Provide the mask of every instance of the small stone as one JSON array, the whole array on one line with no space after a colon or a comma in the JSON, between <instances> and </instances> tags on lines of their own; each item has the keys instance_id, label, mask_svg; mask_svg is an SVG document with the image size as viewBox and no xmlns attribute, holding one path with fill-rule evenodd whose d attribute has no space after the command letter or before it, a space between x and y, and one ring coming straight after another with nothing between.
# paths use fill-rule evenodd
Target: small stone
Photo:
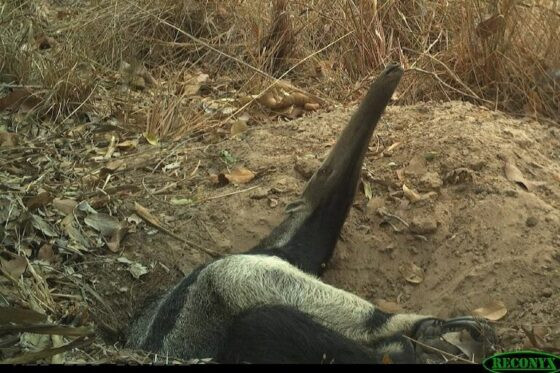
<instances>
[{"instance_id":1,"label":"small stone","mask_svg":"<svg viewBox=\"0 0 560 373\"><path fill-rule=\"evenodd\" d=\"M443 182L438 173L434 172L428 172L422 176L420 180L421 184L421 186L427 188L437 190L439 190L443 184Z\"/></svg>"},{"instance_id":2,"label":"small stone","mask_svg":"<svg viewBox=\"0 0 560 373\"><path fill-rule=\"evenodd\" d=\"M272 208L276 207L278 204L278 200L273 198L269 198L269 207Z\"/></svg>"},{"instance_id":3,"label":"small stone","mask_svg":"<svg viewBox=\"0 0 560 373\"><path fill-rule=\"evenodd\" d=\"M506 196L514 198L518 197L518 192L515 190L509 189L511 190L506 190L504 193Z\"/></svg>"},{"instance_id":4,"label":"small stone","mask_svg":"<svg viewBox=\"0 0 560 373\"><path fill-rule=\"evenodd\" d=\"M320 165L320 161L316 159L304 158L298 158L295 163L294 168L296 172L297 172L307 180L311 178L315 171L319 169Z\"/></svg>"},{"instance_id":5,"label":"small stone","mask_svg":"<svg viewBox=\"0 0 560 373\"><path fill-rule=\"evenodd\" d=\"M479 161L477 162L472 164L471 167L474 171L480 171L486 166L486 162L484 161Z\"/></svg>"},{"instance_id":6,"label":"small stone","mask_svg":"<svg viewBox=\"0 0 560 373\"><path fill-rule=\"evenodd\" d=\"M383 208L385 205L385 199L380 197L374 197L369 200L367 204L366 209L368 215L375 215L377 212L379 208Z\"/></svg>"},{"instance_id":7,"label":"small stone","mask_svg":"<svg viewBox=\"0 0 560 373\"><path fill-rule=\"evenodd\" d=\"M415 247L413 246L409 246L408 248L411 253L415 255L418 255L419 254L419 250Z\"/></svg>"},{"instance_id":8,"label":"small stone","mask_svg":"<svg viewBox=\"0 0 560 373\"><path fill-rule=\"evenodd\" d=\"M138 90L142 90L146 88L146 84L145 80L142 76L136 75L131 79L130 83L131 87Z\"/></svg>"},{"instance_id":9,"label":"small stone","mask_svg":"<svg viewBox=\"0 0 560 373\"><path fill-rule=\"evenodd\" d=\"M558 215L551 213L545 217L545 221L548 223L556 225L560 225L560 219Z\"/></svg>"},{"instance_id":10,"label":"small stone","mask_svg":"<svg viewBox=\"0 0 560 373\"><path fill-rule=\"evenodd\" d=\"M549 287L542 289L542 296L546 297L547 298L551 297L553 293L553 289Z\"/></svg>"},{"instance_id":11,"label":"small stone","mask_svg":"<svg viewBox=\"0 0 560 373\"><path fill-rule=\"evenodd\" d=\"M252 193L250 197L253 199L257 199L257 200L266 198L268 196L270 189L261 187L260 187L255 190Z\"/></svg>"},{"instance_id":12,"label":"small stone","mask_svg":"<svg viewBox=\"0 0 560 373\"><path fill-rule=\"evenodd\" d=\"M529 217L528 217L526 221L526 225L529 227L533 227L537 225L538 221L535 217L531 216Z\"/></svg>"},{"instance_id":13,"label":"small stone","mask_svg":"<svg viewBox=\"0 0 560 373\"><path fill-rule=\"evenodd\" d=\"M432 234L437 230L437 221L430 217L414 217L411 222L409 228L412 233L421 235Z\"/></svg>"},{"instance_id":14,"label":"small stone","mask_svg":"<svg viewBox=\"0 0 560 373\"><path fill-rule=\"evenodd\" d=\"M242 133L248 129L247 123L245 121L238 119L240 120L236 120L232 125L230 129L230 132L232 136L235 136Z\"/></svg>"},{"instance_id":15,"label":"small stone","mask_svg":"<svg viewBox=\"0 0 560 373\"><path fill-rule=\"evenodd\" d=\"M447 184L455 185L459 184L472 183L474 180L474 172L470 169L463 167L449 171L446 175L444 179Z\"/></svg>"},{"instance_id":16,"label":"small stone","mask_svg":"<svg viewBox=\"0 0 560 373\"><path fill-rule=\"evenodd\" d=\"M384 253L391 253L395 250L395 246L394 244L391 244L387 245L384 249L383 247L380 251Z\"/></svg>"},{"instance_id":17,"label":"small stone","mask_svg":"<svg viewBox=\"0 0 560 373\"><path fill-rule=\"evenodd\" d=\"M438 153L434 152L429 152L424 154L424 159L427 161L432 161L437 157Z\"/></svg>"}]
</instances>

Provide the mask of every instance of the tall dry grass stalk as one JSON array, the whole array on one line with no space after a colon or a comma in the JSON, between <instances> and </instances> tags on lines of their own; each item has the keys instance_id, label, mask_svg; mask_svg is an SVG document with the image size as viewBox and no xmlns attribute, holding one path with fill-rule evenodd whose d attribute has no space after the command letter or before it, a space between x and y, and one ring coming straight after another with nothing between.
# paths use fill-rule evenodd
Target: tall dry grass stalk
<instances>
[{"instance_id":1,"label":"tall dry grass stalk","mask_svg":"<svg viewBox=\"0 0 560 373\"><path fill-rule=\"evenodd\" d=\"M303 59L312 55L286 76L299 86L322 97L341 100L359 96L365 81L390 60L400 60L409 70L401 86L401 102L408 103L429 100L461 99L514 113L560 118L560 6L556 0L328 0L290 1L230 0L99 0L76 6L75 11L55 29L50 29L35 2L22 0L7 3L0 14L1 50L0 75L3 81L38 85L47 93L48 101L45 105L60 117L72 114L101 89L110 89L110 78L123 62L139 61L157 76L164 79L197 66L214 77L227 76L236 82L236 89L254 94ZM40 31L55 36L59 46L56 54L30 52L21 46ZM311 54L328 46L322 53Z\"/></svg>"}]
</instances>

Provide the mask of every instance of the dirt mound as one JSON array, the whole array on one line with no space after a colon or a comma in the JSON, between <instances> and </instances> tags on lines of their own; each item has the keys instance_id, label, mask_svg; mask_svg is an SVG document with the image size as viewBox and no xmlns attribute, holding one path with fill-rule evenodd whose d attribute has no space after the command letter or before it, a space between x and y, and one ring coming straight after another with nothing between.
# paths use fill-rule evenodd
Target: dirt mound
<instances>
[{"instance_id":1,"label":"dirt mound","mask_svg":"<svg viewBox=\"0 0 560 373\"><path fill-rule=\"evenodd\" d=\"M496 323L506 349L530 344L520 325L529 324L548 343L558 343L560 331L560 197L559 130L528 120L518 120L461 102L388 108L374 136L363 170L363 182L333 258L324 276L326 282L355 293L390 310L424 313L445 317L463 314L490 303L503 302L507 314ZM205 202L189 206L174 206L160 197L141 201L186 240L186 244L162 234L149 234L143 228L125 240L125 256L148 266L150 273L135 281L125 271L115 271L112 265L92 266L92 277L105 278L105 296L112 300L120 324L124 325L145 297L158 294L200 263L212 259L201 248L207 248L223 254L242 252L254 245L282 220L284 207L302 191L306 180L328 153L352 111L342 109L285 123L266 124L218 144L194 146L188 153L185 172L191 176L186 186L171 193L175 199L182 194L201 197ZM248 184L217 187L209 175L225 170L230 161L256 172L256 177Z\"/></svg>"}]
</instances>

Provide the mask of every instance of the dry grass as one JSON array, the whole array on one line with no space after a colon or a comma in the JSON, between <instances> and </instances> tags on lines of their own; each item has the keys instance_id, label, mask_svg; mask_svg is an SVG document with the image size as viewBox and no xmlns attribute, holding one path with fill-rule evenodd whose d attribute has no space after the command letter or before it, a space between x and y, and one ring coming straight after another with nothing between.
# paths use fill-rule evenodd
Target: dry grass
<instances>
[{"instance_id":1,"label":"dry grass","mask_svg":"<svg viewBox=\"0 0 560 373\"><path fill-rule=\"evenodd\" d=\"M100 92L110 91L115 84L114 78L123 62L143 64L158 78L176 84L172 79L193 68L201 68L213 78L227 76L239 92L256 94L300 61L322 48L329 47L305 61L287 75L294 84L321 97L344 101L361 96L362 83L391 60L399 60L409 69L400 91L401 102L410 103L427 100L463 99L513 113L543 116L557 120L560 116L559 78L551 78L560 67L560 5L550 0L460 0L456 1L418 0L403 1L389 0L354 1L350 0L276 1L239 0L225 2L214 0L97 0L88 8L77 6L62 14L35 1L9 1L0 12L0 31L3 35L0 70L2 81L39 87L45 100L44 109L59 121L89 108ZM187 134L193 121L200 130L201 120L178 119L183 128L171 130L169 113L164 115L160 99L153 103L151 122L146 127L158 129L154 118L162 115L162 131L168 135ZM56 39L56 47L44 52L34 47L41 34ZM175 113L186 108L166 100L165 106Z\"/></svg>"}]
</instances>

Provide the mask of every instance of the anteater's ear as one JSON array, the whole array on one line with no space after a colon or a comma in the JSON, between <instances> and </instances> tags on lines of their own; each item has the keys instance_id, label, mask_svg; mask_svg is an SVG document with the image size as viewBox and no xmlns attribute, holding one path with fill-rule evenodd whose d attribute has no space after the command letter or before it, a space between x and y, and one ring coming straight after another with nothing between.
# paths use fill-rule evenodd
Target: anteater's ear
<instances>
[{"instance_id":1,"label":"anteater's ear","mask_svg":"<svg viewBox=\"0 0 560 373\"><path fill-rule=\"evenodd\" d=\"M341 134L337 142L324 162L309 180L301 197L296 204L289 204L288 217L275 230L249 253L276 255L307 272L316 275L321 274L325 263L330 259L343 224L353 201L360 175L364 157L374 130L385 108L389 102L403 74L403 70L397 63L388 65L372 85L364 99Z\"/></svg>"}]
</instances>

